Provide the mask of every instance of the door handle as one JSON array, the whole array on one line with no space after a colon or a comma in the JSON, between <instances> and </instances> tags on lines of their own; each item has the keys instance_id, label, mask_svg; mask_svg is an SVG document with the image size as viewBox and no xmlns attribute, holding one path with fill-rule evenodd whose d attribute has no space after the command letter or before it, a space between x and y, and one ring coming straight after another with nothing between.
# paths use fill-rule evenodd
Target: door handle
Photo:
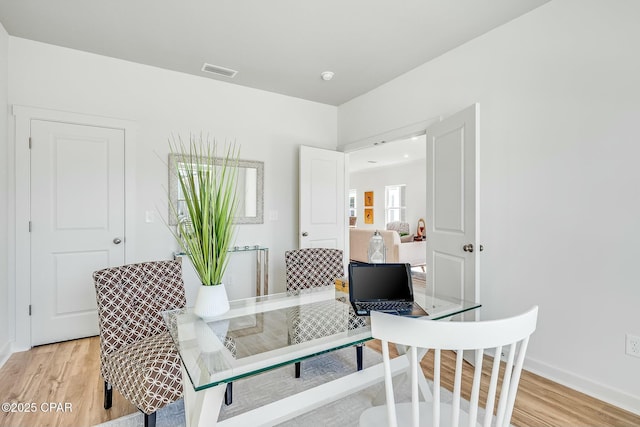
<instances>
[{"instance_id":1,"label":"door handle","mask_svg":"<svg viewBox=\"0 0 640 427\"><path fill-rule=\"evenodd\" d=\"M473 244L467 244L463 246L463 250L466 252L473 252L474 250ZM479 250L481 253L484 249L483 245L479 245Z\"/></svg>"},{"instance_id":2,"label":"door handle","mask_svg":"<svg viewBox=\"0 0 640 427\"><path fill-rule=\"evenodd\" d=\"M121 243L123 241L119 238L117 237L113 239L113 243L116 244L116 245Z\"/></svg>"},{"instance_id":3,"label":"door handle","mask_svg":"<svg viewBox=\"0 0 640 427\"><path fill-rule=\"evenodd\" d=\"M306 232L302 232L302 236L304 237L307 237L308 236L308 232L304 231Z\"/></svg>"}]
</instances>

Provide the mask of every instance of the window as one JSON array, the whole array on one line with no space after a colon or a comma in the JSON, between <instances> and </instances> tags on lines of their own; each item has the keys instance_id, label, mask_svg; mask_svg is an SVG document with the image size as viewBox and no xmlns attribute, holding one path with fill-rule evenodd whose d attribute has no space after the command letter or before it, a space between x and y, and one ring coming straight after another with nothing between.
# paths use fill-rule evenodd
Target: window
<instances>
[{"instance_id":1,"label":"window","mask_svg":"<svg viewBox=\"0 0 640 427\"><path fill-rule=\"evenodd\" d=\"M350 217L354 217L357 216L356 211L357 213L356 197L357 193L356 189L350 189L349 192L349 205L348 212Z\"/></svg>"},{"instance_id":2,"label":"window","mask_svg":"<svg viewBox=\"0 0 640 427\"><path fill-rule=\"evenodd\" d=\"M385 186L385 222L387 223L395 221L406 221L405 183L400 185L395 185Z\"/></svg>"}]
</instances>

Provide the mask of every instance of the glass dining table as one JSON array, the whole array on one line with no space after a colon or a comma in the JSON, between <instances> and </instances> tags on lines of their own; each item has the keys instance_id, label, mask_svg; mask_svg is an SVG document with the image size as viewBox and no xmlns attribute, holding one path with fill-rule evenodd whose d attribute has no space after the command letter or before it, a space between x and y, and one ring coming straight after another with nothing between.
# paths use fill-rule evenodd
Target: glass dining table
<instances>
[{"instance_id":1,"label":"glass dining table","mask_svg":"<svg viewBox=\"0 0 640 427\"><path fill-rule=\"evenodd\" d=\"M347 295L332 285L300 291L274 294L232 301L228 312L213 319L201 319L189 308L163 312L163 316L182 360L186 426L274 425L379 382L383 381L383 367L378 364L278 401L221 421L218 417L228 383L318 355L347 347L361 344L372 339L369 317L355 316ZM417 291L415 299L428 313L424 321L446 319L479 308L480 304L453 298L431 295ZM393 369L397 372L408 369L406 358L395 358Z\"/></svg>"}]
</instances>

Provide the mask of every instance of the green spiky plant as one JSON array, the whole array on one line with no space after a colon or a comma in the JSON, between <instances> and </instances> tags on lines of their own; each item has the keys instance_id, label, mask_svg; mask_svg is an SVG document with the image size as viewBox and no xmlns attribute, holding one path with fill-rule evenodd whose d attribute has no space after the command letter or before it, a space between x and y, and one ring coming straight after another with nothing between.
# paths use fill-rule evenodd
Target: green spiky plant
<instances>
[{"instance_id":1,"label":"green spiky plant","mask_svg":"<svg viewBox=\"0 0 640 427\"><path fill-rule=\"evenodd\" d=\"M207 286L220 285L228 262L228 251L235 232L234 219L238 202L236 190L238 171L239 148L234 144L227 144L224 157L217 157L217 142L207 137L191 135L188 147L180 137L169 140L171 152L181 158L172 172L177 174L179 185L184 196L188 217L180 218L175 230L171 229L177 241L190 260L203 285ZM178 217L178 207L171 202L172 213Z\"/></svg>"}]
</instances>

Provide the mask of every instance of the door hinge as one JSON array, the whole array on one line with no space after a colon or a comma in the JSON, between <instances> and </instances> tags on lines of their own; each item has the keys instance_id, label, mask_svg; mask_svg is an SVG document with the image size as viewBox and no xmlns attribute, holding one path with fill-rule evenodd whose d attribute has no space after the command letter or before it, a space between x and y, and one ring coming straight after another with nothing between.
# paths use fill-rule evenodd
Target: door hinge
<instances>
[{"instance_id":1,"label":"door hinge","mask_svg":"<svg viewBox=\"0 0 640 427\"><path fill-rule=\"evenodd\" d=\"M29 148L30 150L32 147L32 139L33 138L29 137L29 142L28 140Z\"/></svg>"},{"instance_id":2,"label":"door hinge","mask_svg":"<svg viewBox=\"0 0 640 427\"><path fill-rule=\"evenodd\" d=\"M32 314L32 307L30 304L28 308L29 314L30 317Z\"/></svg>"},{"instance_id":3,"label":"door hinge","mask_svg":"<svg viewBox=\"0 0 640 427\"><path fill-rule=\"evenodd\" d=\"M32 230L32 223L33 222L29 221L28 226L28 231L31 232Z\"/></svg>"}]
</instances>

